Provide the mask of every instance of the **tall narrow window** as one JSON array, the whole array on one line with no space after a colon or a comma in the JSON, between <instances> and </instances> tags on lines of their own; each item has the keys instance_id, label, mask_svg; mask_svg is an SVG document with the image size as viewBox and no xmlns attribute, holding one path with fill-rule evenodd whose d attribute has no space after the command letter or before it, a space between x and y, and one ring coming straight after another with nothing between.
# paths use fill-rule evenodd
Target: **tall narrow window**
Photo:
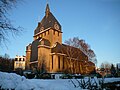
<instances>
[{"instance_id":1,"label":"tall narrow window","mask_svg":"<svg viewBox=\"0 0 120 90\"><path fill-rule=\"evenodd\" d=\"M21 58L19 58L19 61L21 61Z\"/></svg>"},{"instance_id":2,"label":"tall narrow window","mask_svg":"<svg viewBox=\"0 0 120 90\"><path fill-rule=\"evenodd\" d=\"M58 56L58 67L60 70L60 56Z\"/></svg>"},{"instance_id":3,"label":"tall narrow window","mask_svg":"<svg viewBox=\"0 0 120 90\"><path fill-rule=\"evenodd\" d=\"M49 34L49 29L48 31L48 36Z\"/></svg>"},{"instance_id":4,"label":"tall narrow window","mask_svg":"<svg viewBox=\"0 0 120 90\"><path fill-rule=\"evenodd\" d=\"M64 60L64 55L63 58L63 70L64 68L64 63L65 65Z\"/></svg>"},{"instance_id":5,"label":"tall narrow window","mask_svg":"<svg viewBox=\"0 0 120 90\"><path fill-rule=\"evenodd\" d=\"M44 36L46 36L46 32L45 31Z\"/></svg>"},{"instance_id":6,"label":"tall narrow window","mask_svg":"<svg viewBox=\"0 0 120 90\"><path fill-rule=\"evenodd\" d=\"M59 33L58 31L58 35L59 37Z\"/></svg>"},{"instance_id":7,"label":"tall narrow window","mask_svg":"<svg viewBox=\"0 0 120 90\"><path fill-rule=\"evenodd\" d=\"M55 36L55 29L53 33L54 33Z\"/></svg>"},{"instance_id":8,"label":"tall narrow window","mask_svg":"<svg viewBox=\"0 0 120 90\"><path fill-rule=\"evenodd\" d=\"M53 68L53 55L52 57L52 70Z\"/></svg>"}]
</instances>

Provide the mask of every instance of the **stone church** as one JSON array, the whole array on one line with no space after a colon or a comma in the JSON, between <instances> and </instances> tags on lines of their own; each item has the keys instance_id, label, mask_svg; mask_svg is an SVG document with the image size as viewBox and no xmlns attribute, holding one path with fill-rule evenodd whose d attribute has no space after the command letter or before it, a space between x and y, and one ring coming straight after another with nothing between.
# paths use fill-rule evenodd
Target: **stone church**
<instances>
[{"instance_id":1,"label":"stone church","mask_svg":"<svg viewBox=\"0 0 120 90\"><path fill-rule=\"evenodd\" d=\"M48 4L47 4L45 12L45 16L43 18L41 22L38 22L38 25L34 31L34 35L33 38L34 38L33 42L26 46L26 69L35 69L35 68L39 70L40 69L44 69L46 72L51 73L55 73L60 72L65 73L69 73L84 74L92 72L95 68L95 64L89 61L87 55L86 55L79 49L68 45L62 44L62 28L60 24L51 12Z\"/></svg>"}]
</instances>

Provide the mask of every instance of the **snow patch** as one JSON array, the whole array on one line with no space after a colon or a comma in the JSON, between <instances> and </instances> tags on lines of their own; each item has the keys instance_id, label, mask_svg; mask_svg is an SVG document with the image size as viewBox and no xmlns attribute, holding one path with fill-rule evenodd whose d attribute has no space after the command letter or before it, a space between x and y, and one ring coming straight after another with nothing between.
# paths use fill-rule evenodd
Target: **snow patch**
<instances>
[{"instance_id":1,"label":"snow patch","mask_svg":"<svg viewBox=\"0 0 120 90\"><path fill-rule=\"evenodd\" d=\"M78 80L77 82L76 79L71 79L73 80L67 79L45 79L47 80L39 79L27 79L23 76L18 75L13 73L6 73L0 72L0 83L1 89L5 89L5 90L9 89L9 90L13 89L18 90L84 90L80 87L79 86ZM104 83L119 81L120 81L120 78L105 78L104 81ZM92 80L92 78L85 77L87 78L84 78L85 82L87 82L89 78L91 81L91 83L97 82L96 83L99 87L99 81L95 76ZM72 80L75 83L76 87L73 85ZM78 79L79 81L82 79Z\"/></svg>"}]
</instances>

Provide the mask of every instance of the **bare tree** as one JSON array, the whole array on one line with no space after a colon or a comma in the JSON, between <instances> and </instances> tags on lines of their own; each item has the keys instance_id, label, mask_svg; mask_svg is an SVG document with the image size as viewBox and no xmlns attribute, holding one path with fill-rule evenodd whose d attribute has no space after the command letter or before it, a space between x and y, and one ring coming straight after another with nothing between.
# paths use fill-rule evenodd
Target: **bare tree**
<instances>
[{"instance_id":1,"label":"bare tree","mask_svg":"<svg viewBox=\"0 0 120 90\"><path fill-rule=\"evenodd\" d=\"M89 60L96 64L97 64L97 59L95 54L93 50L89 49L87 54L89 58Z\"/></svg>"},{"instance_id":2,"label":"bare tree","mask_svg":"<svg viewBox=\"0 0 120 90\"><path fill-rule=\"evenodd\" d=\"M0 42L4 42L9 39L7 37L10 35L15 36L15 35L19 33L17 32L21 32L22 28L20 27L14 27L13 24L12 24L10 19L8 18L8 14L9 10L11 10L14 6L15 8L15 6L18 1L19 0L0 0Z\"/></svg>"},{"instance_id":3,"label":"bare tree","mask_svg":"<svg viewBox=\"0 0 120 90\"><path fill-rule=\"evenodd\" d=\"M111 68L111 64L107 62L104 63L106 69L110 69Z\"/></svg>"},{"instance_id":4,"label":"bare tree","mask_svg":"<svg viewBox=\"0 0 120 90\"><path fill-rule=\"evenodd\" d=\"M105 63L102 63L100 67L101 71L105 71L106 73L107 75L109 71L110 73L111 65L111 64L107 62L103 62Z\"/></svg>"},{"instance_id":5,"label":"bare tree","mask_svg":"<svg viewBox=\"0 0 120 90\"><path fill-rule=\"evenodd\" d=\"M77 68L75 68L77 64L78 65L79 64L75 62L79 62L78 61L80 58L81 53L77 48L73 47L71 42L68 43L66 44L68 45L63 45L62 52L66 54L67 56L66 55L67 60L67 64L69 72L68 70L68 72L72 73L76 73L75 72Z\"/></svg>"},{"instance_id":6,"label":"bare tree","mask_svg":"<svg viewBox=\"0 0 120 90\"><path fill-rule=\"evenodd\" d=\"M103 62L100 66L100 68L103 72L105 68L104 63Z\"/></svg>"},{"instance_id":7,"label":"bare tree","mask_svg":"<svg viewBox=\"0 0 120 90\"><path fill-rule=\"evenodd\" d=\"M66 44L80 49L84 54L88 56L89 61L91 61L96 64L97 62L96 56L94 52L90 47L89 44L88 44L84 41L86 40L80 39L77 37L73 37L75 38L71 38L65 41Z\"/></svg>"},{"instance_id":8,"label":"bare tree","mask_svg":"<svg viewBox=\"0 0 120 90\"><path fill-rule=\"evenodd\" d=\"M107 62L105 62L101 64L100 68L106 68L110 69L111 68L111 64Z\"/></svg>"}]
</instances>

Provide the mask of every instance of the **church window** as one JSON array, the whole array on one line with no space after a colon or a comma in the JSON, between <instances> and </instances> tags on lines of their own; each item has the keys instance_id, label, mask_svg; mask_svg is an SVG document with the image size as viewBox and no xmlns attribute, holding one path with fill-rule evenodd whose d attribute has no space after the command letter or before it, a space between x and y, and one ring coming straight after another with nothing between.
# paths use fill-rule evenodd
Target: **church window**
<instances>
[{"instance_id":1,"label":"church window","mask_svg":"<svg viewBox=\"0 0 120 90\"><path fill-rule=\"evenodd\" d=\"M52 57L52 70L53 68L53 55Z\"/></svg>"},{"instance_id":2,"label":"church window","mask_svg":"<svg viewBox=\"0 0 120 90\"><path fill-rule=\"evenodd\" d=\"M58 67L60 70L60 56L58 56Z\"/></svg>"},{"instance_id":3,"label":"church window","mask_svg":"<svg viewBox=\"0 0 120 90\"><path fill-rule=\"evenodd\" d=\"M46 36L46 32L45 31L44 36Z\"/></svg>"},{"instance_id":4,"label":"church window","mask_svg":"<svg viewBox=\"0 0 120 90\"><path fill-rule=\"evenodd\" d=\"M63 59L63 70L64 68L64 64L65 64L64 60L64 56Z\"/></svg>"},{"instance_id":5,"label":"church window","mask_svg":"<svg viewBox=\"0 0 120 90\"><path fill-rule=\"evenodd\" d=\"M75 63L73 61L73 73L76 73L74 72L75 70Z\"/></svg>"},{"instance_id":6,"label":"church window","mask_svg":"<svg viewBox=\"0 0 120 90\"><path fill-rule=\"evenodd\" d=\"M58 31L58 35L59 37L59 33Z\"/></svg>"},{"instance_id":7,"label":"church window","mask_svg":"<svg viewBox=\"0 0 120 90\"><path fill-rule=\"evenodd\" d=\"M53 32L54 34L55 36L55 31Z\"/></svg>"}]
</instances>

